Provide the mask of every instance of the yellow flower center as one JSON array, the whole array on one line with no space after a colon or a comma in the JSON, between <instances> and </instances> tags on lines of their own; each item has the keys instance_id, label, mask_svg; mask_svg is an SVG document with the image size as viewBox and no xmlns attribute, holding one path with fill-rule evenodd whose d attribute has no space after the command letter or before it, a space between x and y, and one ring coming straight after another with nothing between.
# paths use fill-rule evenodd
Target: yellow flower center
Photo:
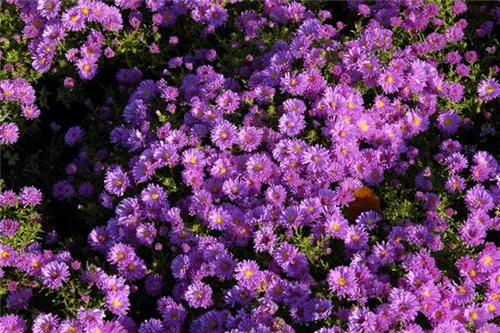
<instances>
[{"instance_id":1,"label":"yellow flower center","mask_svg":"<svg viewBox=\"0 0 500 333\"><path fill-rule=\"evenodd\" d=\"M337 282L339 282L337 283L341 286L345 286L346 284L346 282L344 278L342 277L340 277Z\"/></svg>"}]
</instances>

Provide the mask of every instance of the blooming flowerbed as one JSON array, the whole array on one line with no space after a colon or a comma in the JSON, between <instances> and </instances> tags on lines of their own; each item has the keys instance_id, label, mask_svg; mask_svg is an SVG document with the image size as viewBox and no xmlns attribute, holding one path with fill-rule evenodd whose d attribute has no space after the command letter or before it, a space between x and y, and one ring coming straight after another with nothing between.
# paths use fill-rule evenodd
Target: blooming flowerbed
<instances>
[{"instance_id":1,"label":"blooming flowerbed","mask_svg":"<svg viewBox=\"0 0 500 333\"><path fill-rule=\"evenodd\" d=\"M311 332L499 333L500 329L500 140L499 133L500 3L496 1L428 0L361 1L113 0L7 0L0 3L0 333L107 333L228 332L232 333Z\"/></svg>"}]
</instances>

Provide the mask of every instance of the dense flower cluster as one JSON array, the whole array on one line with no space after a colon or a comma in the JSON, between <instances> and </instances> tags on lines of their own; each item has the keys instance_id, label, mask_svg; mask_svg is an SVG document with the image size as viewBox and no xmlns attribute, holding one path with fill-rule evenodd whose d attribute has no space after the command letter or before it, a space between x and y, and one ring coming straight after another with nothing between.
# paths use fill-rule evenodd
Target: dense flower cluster
<instances>
[{"instance_id":1,"label":"dense flower cluster","mask_svg":"<svg viewBox=\"0 0 500 333\"><path fill-rule=\"evenodd\" d=\"M0 80L0 101L7 104L8 102L15 103L20 106L20 115L26 119L31 120L36 119L40 114L40 110L35 104L35 91L31 85L24 79L17 78L13 80ZM16 123L11 121L7 123L2 116L3 121L0 121L0 145L12 144L18 141L19 137L19 129ZM19 114L13 114L10 118L15 121Z\"/></svg>"},{"instance_id":2,"label":"dense flower cluster","mask_svg":"<svg viewBox=\"0 0 500 333\"><path fill-rule=\"evenodd\" d=\"M0 221L0 266L2 274L23 275L23 287L10 280L6 303L9 313L0 318L0 332L67 332L256 332L435 332L500 332L500 247L495 236L500 230L500 167L497 155L466 139L472 132L487 142L498 139L489 111L479 119L470 109L496 103L500 95L499 68L481 63L480 58L497 52L494 45L482 50L469 49L468 38L487 38L500 23L500 6L487 10L492 19L483 22L471 33L464 15L468 9L464 2L382 1L369 5L350 0L346 6L364 19L349 33L342 22L333 23L331 11L311 9L297 2L267 0L245 11L227 10L238 3L180 0L116 0L113 4L80 0L68 7L60 0L14 1L25 24L23 32L37 72L49 71L66 36L81 31L79 47L67 49L65 55L83 82L98 76L97 63L103 54L110 59L120 41L113 38L123 29L131 32L151 18L153 31L167 31L187 12L206 39L224 25L238 30L250 51L228 70L218 49L199 48L181 56L168 56L156 76L141 68L121 68L116 74L116 90L128 98L106 96L95 120L69 127L61 140L78 154L65 168L65 176L52 182L52 198L83 209L97 201L103 211L85 239L92 253L83 265L64 249L56 253L43 248L57 242L57 235L49 232L43 245L34 236L19 244L14 241L27 222L15 219L43 202L40 190L25 186L18 195L5 189L0 195L1 212L10 212ZM27 320L15 311L30 309L30 299L38 292L71 294L73 314L41 313ZM1 81L0 99L17 100L24 109L39 110L34 106L34 90L25 81ZM19 136L15 123L0 124L0 143L15 143ZM157 312L138 312L142 298L153 299ZM265 40L266 30L285 32L281 37ZM65 89L72 89L76 81L70 76L64 80ZM159 53L159 45L150 44L149 53ZM103 133L109 142L100 142L95 132ZM177 36L170 36L168 45L178 45ZM238 41L231 41L229 50L238 50Z\"/></svg>"}]
</instances>

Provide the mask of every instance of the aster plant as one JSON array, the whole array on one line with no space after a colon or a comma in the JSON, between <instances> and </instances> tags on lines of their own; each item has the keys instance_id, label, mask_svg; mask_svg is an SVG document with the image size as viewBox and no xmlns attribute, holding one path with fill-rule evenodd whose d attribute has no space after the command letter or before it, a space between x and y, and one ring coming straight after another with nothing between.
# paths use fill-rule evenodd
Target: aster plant
<instances>
[{"instance_id":1,"label":"aster plant","mask_svg":"<svg viewBox=\"0 0 500 333\"><path fill-rule=\"evenodd\" d=\"M50 0L10 0L0 9L10 32L2 40L2 57L7 63L0 73L0 148L5 146L9 165L17 165L19 158L29 160L22 173L9 169L8 185L0 188L0 263L2 304L7 310L0 318L0 332L304 332L327 333L350 332L500 332L500 173L498 140L500 83L498 77L500 7L493 2L429 1L330 2L265 0L261 2L165 0L68 1ZM60 108L85 108L79 116L66 117L56 112ZM66 208L73 220L61 223L56 216ZM39 153L24 149L41 137ZM41 171L34 187L24 180ZM41 114L42 122L29 123Z\"/></svg>"}]
</instances>

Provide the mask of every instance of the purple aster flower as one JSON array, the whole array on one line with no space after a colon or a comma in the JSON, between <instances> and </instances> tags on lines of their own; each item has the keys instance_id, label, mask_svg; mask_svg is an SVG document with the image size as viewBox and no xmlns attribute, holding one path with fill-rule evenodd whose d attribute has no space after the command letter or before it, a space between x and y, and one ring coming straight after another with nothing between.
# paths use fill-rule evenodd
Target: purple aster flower
<instances>
[{"instance_id":1,"label":"purple aster flower","mask_svg":"<svg viewBox=\"0 0 500 333\"><path fill-rule=\"evenodd\" d=\"M17 315L12 314L8 314L1 317L0 318L0 332L3 333L22 333L26 332L27 328L26 322L19 316Z\"/></svg>"},{"instance_id":2,"label":"purple aster flower","mask_svg":"<svg viewBox=\"0 0 500 333\"><path fill-rule=\"evenodd\" d=\"M153 273L148 275L145 282L145 289L147 294L152 297L160 295L164 284L163 279L161 275L157 273Z\"/></svg>"},{"instance_id":3,"label":"purple aster flower","mask_svg":"<svg viewBox=\"0 0 500 333\"><path fill-rule=\"evenodd\" d=\"M55 18L58 14L60 9L61 9L61 2L58 0L38 0L37 8L38 14L39 12L42 17L49 19Z\"/></svg>"},{"instance_id":4,"label":"purple aster flower","mask_svg":"<svg viewBox=\"0 0 500 333\"><path fill-rule=\"evenodd\" d=\"M56 290L60 288L65 281L67 280L70 275L68 265L62 262L53 261L45 265L42 269L42 274L43 282L48 288Z\"/></svg>"},{"instance_id":5,"label":"purple aster flower","mask_svg":"<svg viewBox=\"0 0 500 333\"><path fill-rule=\"evenodd\" d=\"M225 91L217 97L216 102L218 108L224 112L230 114L237 110L238 106L239 108L240 100L239 95L230 90L226 90L228 91Z\"/></svg>"},{"instance_id":6,"label":"purple aster flower","mask_svg":"<svg viewBox=\"0 0 500 333\"><path fill-rule=\"evenodd\" d=\"M246 169L247 173L253 181L264 182L268 180L272 172L272 168L273 164L270 158L265 154L258 153L253 155L247 160L246 165Z\"/></svg>"},{"instance_id":7,"label":"purple aster flower","mask_svg":"<svg viewBox=\"0 0 500 333\"><path fill-rule=\"evenodd\" d=\"M477 165L478 165L487 169L495 170L497 168L498 164L498 163L492 155L487 152L483 151L480 151L475 154L473 158L473 162Z\"/></svg>"},{"instance_id":8,"label":"purple aster flower","mask_svg":"<svg viewBox=\"0 0 500 333\"><path fill-rule=\"evenodd\" d=\"M144 262L141 258L135 257L130 260L131 261L126 262L122 262L118 265L118 269L120 273L127 279L133 281L141 279L147 274L147 268Z\"/></svg>"},{"instance_id":9,"label":"purple aster flower","mask_svg":"<svg viewBox=\"0 0 500 333\"><path fill-rule=\"evenodd\" d=\"M0 206L3 207L10 207L16 205L18 201L18 197L14 191L10 190L3 191L5 192L0 193Z\"/></svg>"},{"instance_id":10,"label":"purple aster flower","mask_svg":"<svg viewBox=\"0 0 500 333\"><path fill-rule=\"evenodd\" d=\"M0 123L0 144L4 145L8 144L12 144L17 142L19 138L19 131L18 126L14 123L10 122L8 123Z\"/></svg>"},{"instance_id":11,"label":"purple aster flower","mask_svg":"<svg viewBox=\"0 0 500 333\"><path fill-rule=\"evenodd\" d=\"M76 67L78 70L79 75L81 79L86 80L91 80L96 75L97 71L97 64L95 63L95 59L86 57L76 61Z\"/></svg>"},{"instance_id":12,"label":"purple aster flower","mask_svg":"<svg viewBox=\"0 0 500 333\"><path fill-rule=\"evenodd\" d=\"M37 118L40 114L40 110L36 105L32 104L23 104L21 107L21 113L24 118L31 120Z\"/></svg>"},{"instance_id":13,"label":"purple aster flower","mask_svg":"<svg viewBox=\"0 0 500 333\"><path fill-rule=\"evenodd\" d=\"M294 96L303 95L307 88L307 79L305 75L294 73L287 72L281 79L280 84L281 89L285 92L289 93Z\"/></svg>"},{"instance_id":14,"label":"purple aster flower","mask_svg":"<svg viewBox=\"0 0 500 333\"><path fill-rule=\"evenodd\" d=\"M216 207L216 208L210 210L208 214L208 223L210 227L211 228L215 230L224 230L228 226L232 219L230 214L224 208L220 207Z\"/></svg>"},{"instance_id":15,"label":"purple aster flower","mask_svg":"<svg viewBox=\"0 0 500 333\"><path fill-rule=\"evenodd\" d=\"M356 223L364 227L369 230L375 228L377 222L380 222L382 219L382 217L374 211L370 210L371 211L364 212L360 214L356 220Z\"/></svg>"},{"instance_id":16,"label":"purple aster flower","mask_svg":"<svg viewBox=\"0 0 500 333\"><path fill-rule=\"evenodd\" d=\"M21 287L9 293L9 295L7 298L7 305L10 309L17 310L24 309L25 311L28 307L28 303L29 301L32 296L32 292L30 289ZM1 329L0 332L2 332Z\"/></svg>"},{"instance_id":17,"label":"purple aster flower","mask_svg":"<svg viewBox=\"0 0 500 333\"><path fill-rule=\"evenodd\" d=\"M162 316L164 324L170 326L174 326L182 324L184 322L186 315L186 311L182 305L178 304L170 297L162 297L158 302L158 310Z\"/></svg>"},{"instance_id":18,"label":"purple aster flower","mask_svg":"<svg viewBox=\"0 0 500 333\"><path fill-rule=\"evenodd\" d=\"M200 151L199 150L194 148L191 148L183 152L182 157L182 163L187 167L203 167L206 163L204 154Z\"/></svg>"},{"instance_id":19,"label":"purple aster flower","mask_svg":"<svg viewBox=\"0 0 500 333\"><path fill-rule=\"evenodd\" d=\"M455 72L459 75L463 77L468 77L470 74L470 67L464 64L458 64L456 67Z\"/></svg>"},{"instance_id":20,"label":"purple aster flower","mask_svg":"<svg viewBox=\"0 0 500 333\"><path fill-rule=\"evenodd\" d=\"M456 174L467 168L468 164L466 157L463 154L459 153L453 153L445 159L444 163L447 167L451 174Z\"/></svg>"},{"instance_id":21,"label":"purple aster flower","mask_svg":"<svg viewBox=\"0 0 500 333\"><path fill-rule=\"evenodd\" d=\"M165 165L174 166L179 162L179 157L176 146L172 144L162 144L154 150L153 157L158 161L159 161L160 166L167 166Z\"/></svg>"},{"instance_id":22,"label":"purple aster flower","mask_svg":"<svg viewBox=\"0 0 500 333\"><path fill-rule=\"evenodd\" d=\"M329 234L335 238L342 239L344 238L347 232L348 222L345 218L339 211L335 213L330 215L325 219L325 230L327 234Z\"/></svg>"},{"instance_id":23,"label":"purple aster flower","mask_svg":"<svg viewBox=\"0 0 500 333\"><path fill-rule=\"evenodd\" d=\"M209 17L208 22L211 25L216 28L222 26L223 26L226 21L228 16L227 9L224 8L218 5L212 5L214 6L210 6L210 8L208 12Z\"/></svg>"},{"instance_id":24,"label":"purple aster flower","mask_svg":"<svg viewBox=\"0 0 500 333\"><path fill-rule=\"evenodd\" d=\"M478 94L480 99L487 101L489 101L496 98L500 95L500 85L496 79L485 79L480 82L478 86Z\"/></svg>"},{"instance_id":25,"label":"purple aster flower","mask_svg":"<svg viewBox=\"0 0 500 333\"><path fill-rule=\"evenodd\" d=\"M136 225L139 220L141 216L141 207L138 198L126 198L119 203L115 211L118 220L120 224L125 225Z\"/></svg>"},{"instance_id":26,"label":"purple aster flower","mask_svg":"<svg viewBox=\"0 0 500 333\"><path fill-rule=\"evenodd\" d=\"M107 228L103 226L98 226L91 231L88 237L88 242L90 246L93 250L100 251L105 250L107 246L107 243L109 239L109 234L108 236Z\"/></svg>"},{"instance_id":27,"label":"purple aster flower","mask_svg":"<svg viewBox=\"0 0 500 333\"><path fill-rule=\"evenodd\" d=\"M155 208L164 207L168 205L167 198L166 200L167 195L163 188L156 184L150 184L141 192L141 200L146 207L151 207Z\"/></svg>"},{"instance_id":28,"label":"purple aster flower","mask_svg":"<svg viewBox=\"0 0 500 333\"><path fill-rule=\"evenodd\" d=\"M274 206L281 206L284 202L286 198L287 194L286 190L283 186L279 185L273 185L275 186L270 186L266 191L265 195L268 203Z\"/></svg>"},{"instance_id":29,"label":"purple aster flower","mask_svg":"<svg viewBox=\"0 0 500 333\"><path fill-rule=\"evenodd\" d=\"M330 163L330 159L328 150L318 145L312 147L307 147L304 151L302 159L302 163L307 166L307 170L314 173L324 171Z\"/></svg>"},{"instance_id":30,"label":"purple aster flower","mask_svg":"<svg viewBox=\"0 0 500 333\"><path fill-rule=\"evenodd\" d=\"M0 267L9 266L15 261L16 252L8 245L6 245L0 244Z\"/></svg>"},{"instance_id":31,"label":"purple aster flower","mask_svg":"<svg viewBox=\"0 0 500 333\"><path fill-rule=\"evenodd\" d=\"M303 115L298 113L284 113L280 118L279 122L279 126L280 132L284 134L292 137L297 135L301 133L306 126L305 119Z\"/></svg>"},{"instance_id":32,"label":"purple aster flower","mask_svg":"<svg viewBox=\"0 0 500 333\"><path fill-rule=\"evenodd\" d=\"M297 227L301 226L305 223L306 219L307 218L305 209L304 209L299 206L295 205L289 207L282 211L281 218L281 222L284 226L291 227Z\"/></svg>"},{"instance_id":33,"label":"purple aster flower","mask_svg":"<svg viewBox=\"0 0 500 333\"><path fill-rule=\"evenodd\" d=\"M452 134L456 132L460 124L460 117L454 110L450 110L440 114L438 117L438 127L444 132L448 134Z\"/></svg>"},{"instance_id":34,"label":"purple aster flower","mask_svg":"<svg viewBox=\"0 0 500 333\"><path fill-rule=\"evenodd\" d=\"M77 144L85 135L85 131L79 126L75 126L70 128L69 128L64 137L64 140L67 145L72 147L73 146Z\"/></svg>"},{"instance_id":35,"label":"purple aster flower","mask_svg":"<svg viewBox=\"0 0 500 333\"><path fill-rule=\"evenodd\" d=\"M346 267L340 266L342 267L337 267L329 272L328 275L327 280L330 290L334 293L340 296L345 296L353 291L357 283L356 281L356 277L353 271L350 267Z\"/></svg>"},{"instance_id":36,"label":"purple aster flower","mask_svg":"<svg viewBox=\"0 0 500 333\"><path fill-rule=\"evenodd\" d=\"M451 193L464 190L465 188L465 180L461 177L457 175L453 175L446 181L445 185L446 189Z\"/></svg>"},{"instance_id":37,"label":"purple aster flower","mask_svg":"<svg viewBox=\"0 0 500 333\"><path fill-rule=\"evenodd\" d=\"M460 102L463 96L464 92L464 88L460 83L456 82L448 82L448 83L445 87L445 94L448 99L453 102L456 103Z\"/></svg>"},{"instance_id":38,"label":"purple aster flower","mask_svg":"<svg viewBox=\"0 0 500 333\"><path fill-rule=\"evenodd\" d=\"M460 0L457 0L453 2L452 13L454 15L459 15L464 13L467 12L467 4L464 2Z\"/></svg>"},{"instance_id":39,"label":"purple aster flower","mask_svg":"<svg viewBox=\"0 0 500 333\"><path fill-rule=\"evenodd\" d=\"M274 255L274 259L278 264L281 267L286 270L289 268L287 267L291 265L297 260L295 259L299 256L299 252L298 250L295 246L285 242L279 246L273 254Z\"/></svg>"},{"instance_id":40,"label":"purple aster flower","mask_svg":"<svg viewBox=\"0 0 500 333\"><path fill-rule=\"evenodd\" d=\"M0 235L7 236L9 237L15 235L19 227L19 222L9 219L3 219L1 220L0 221Z\"/></svg>"},{"instance_id":41,"label":"purple aster flower","mask_svg":"<svg viewBox=\"0 0 500 333\"><path fill-rule=\"evenodd\" d=\"M258 252L265 252L263 251L271 252L274 248L278 238L271 227L264 227L257 231L254 235L254 249Z\"/></svg>"},{"instance_id":42,"label":"purple aster flower","mask_svg":"<svg viewBox=\"0 0 500 333\"><path fill-rule=\"evenodd\" d=\"M171 267L172 275L177 279L181 280L187 277L188 270L190 267L190 257L186 255L178 255L172 260Z\"/></svg>"},{"instance_id":43,"label":"purple aster flower","mask_svg":"<svg viewBox=\"0 0 500 333\"><path fill-rule=\"evenodd\" d=\"M493 199L490 193L485 189L483 185L479 184L468 190L465 196L465 201L467 206L470 211L476 211L481 210L488 211L494 208L494 204Z\"/></svg>"},{"instance_id":44,"label":"purple aster flower","mask_svg":"<svg viewBox=\"0 0 500 333\"><path fill-rule=\"evenodd\" d=\"M246 152L250 152L256 149L261 143L263 135L263 130L252 126L246 126L241 128L238 134L238 141L242 146L243 150Z\"/></svg>"},{"instance_id":45,"label":"purple aster flower","mask_svg":"<svg viewBox=\"0 0 500 333\"><path fill-rule=\"evenodd\" d=\"M167 333L167 329L164 326L161 320L153 318L148 320L147 320L142 323L139 328L138 333Z\"/></svg>"},{"instance_id":46,"label":"purple aster flower","mask_svg":"<svg viewBox=\"0 0 500 333\"><path fill-rule=\"evenodd\" d=\"M136 237L138 242L143 245L150 246L152 245L156 237L157 233L157 231L153 223L140 223L136 230Z\"/></svg>"},{"instance_id":47,"label":"purple aster flower","mask_svg":"<svg viewBox=\"0 0 500 333\"><path fill-rule=\"evenodd\" d=\"M223 280L228 280L232 278L235 267L236 264L234 259L228 254L221 254L216 257L214 265L215 265L215 275L219 278Z\"/></svg>"},{"instance_id":48,"label":"purple aster flower","mask_svg":"<svg viewBox=\"0 0 500 333\"><path fill-rule=\"evenodd\" d=\"M469 247L474 247L483 244L486 236L486 230L485 226L477 221L471 220L467 220L460 228L459 232L461 240Z\"/></svg>"},{"instance_id":49,"label":"purple aster flower","mask_svg":"<svg viewBox=\"0 0 500 333\"><path fill-rule=\"evenodd\" d=\"M464 56L467 61L471 63L473 63L477 61L477 58L478 56L476 51L471 50L464 53Z\"/></svg>"},{"instance_id":50,"label":"purple aster flower","mask_svg":"<svg viewBox=\"0 0 500 333\"><path fill-rule=\"evenodd\" d=\"M258 264L254 261L249 260L245 260L237 264L235 271L235 276L238 282L241 286L249 288L253 288L261 282L262 277L262 273L260 272Z\"/></svg>"},{"instance_id":51,"label":"purple aster flower","mask_svg":"<svg viewBox=\"0 0 500 333\"><path fill-rule=\"evenodd\" d=\"M416 297L411 293L400 288L397 288L392 290L389 296L389 302L391 310L396 314L399 320L405 323L411 321L416 317L419 310L419 303Z\"/></svg>"},{"instance_id":52,"label":"purple aster flower","mask_svg":"<svg viewBox=\"0 0 500 333\"><path fill-rule=\"evenodd\" d=\"M59 325L59 319L56 315L50 314L43 314L43 313L38 315L35 319L33 323L32 328L33 333L55 333L58 331Z\"/></svg>"},{"instance_id":53,"label":"purple aster flower","mask_svg":"<svg viewBox=\"0 0 500 333\"><path fill-rule=\"evenodd\" d=\"M199 281L197 281L191 284L190 284L185 293L185 298L189 305L194 308L206 308L210 307L213 303L212 298L212 290L209 285L206 284Z\"/></svg>"},{"instance_id":54,"label":"purple aster flower","mask_svg":"<svg viewBox=\"0 0 500 333\"><path fill-rule=\"evenodd\" d=\"M87 199L91 198L94 190L94 186L90 183L89 182L85 182L79 186L78 189L78 194L82 197L83 197Z\"/></svg>"},{"instance_id":55,"label":"purple aster flower","mask_svg":"<svg viewBox=\"0 0 500 333\"><path fill-rule=\"evenodd\" d=\"M109 262L116 264L120 264L128 262L135 256L135 253L132 247L128 245L120 243L115 243L108 252L108 254L107 258Z\"/></svg>"},{"instance_id":56,"label":"purple aster flower","mask_svg":"<svg viewBox=\"0 0 500 333\"><path fill-rule=\"evenodd\" d=\"M42 195L41 191L36 188L32 186L28 186L30 187L23 187L20 192L19 197L19 199L22 205L26 207L27 206L36 206L40 203L42 199Z\"/></svg>"},{"instance_id":57,"label":"purple aster flower","mask_svg":"<svg viewBox=\"0 0 500 333\"><path fill-rule=\"evenodd\" d=\"M346 233L343 239L345 244L347 248L355 250L363 249L367 247L368 243L368 234L362 226L357 225L355 226L347 226Z\"/></svg>"},{"instance_id":58,"label":"purple aster flower","mask_svg":"<svg viewBox=\"0 0 500 333\"><path fill-rule=\"evenodd\" d=\"M246 181L238 179L229 179L224 181L223 186L223 192L232 200L236 200L239 198L247 196L247 195L249 191L249 186Z\"/></svg>"},{"instance_id":59,"label":"purple aster flower","mask_svg":"<svg viewBox=\"0 0 500 333\"><path fill-rule=\"evenodd\" d=\"M61 19L64 28L65 28L71 31L77 31L82 30L85 26L85 17L81 12L80 8L76 7L72 7L62 14Z\"/></svg>"},{"instance_id":60,"label":"purple aster flower","mask_svg":"<svg viewBox=\"0 0 500 333\"><path fill-rule=\"evenodd\" d=\"M54 197L59 200L68 200L72 198L75 192L74 188L72 184L66 180L62 180L54 184L52 191Z\"/></svg>"},{"instance_id":61,"label":"purple aster flower","mask_svg":"<svg viewBox=\"0 0 500 333\"><path fill-rule=\"evenodd\" d=\"M128 292L120 291L114 291L112 290L106 294L106 304L108 308L113 314L120 315L125 315L130 307L130 303L128 297Z\"/></svg>"},{"instance_id":62,"label":"purple aster flower","mask_svg":"<svg viewBox=\"0 0 500 333\"><path fill-rule=\"evenodd\" d=\"M393 93L397 91L401 86L402 84L401 79L401 75L389 69L386 69L379 77L378 83L382 88L385 93Z\"/></svg>"}]
</instances>

